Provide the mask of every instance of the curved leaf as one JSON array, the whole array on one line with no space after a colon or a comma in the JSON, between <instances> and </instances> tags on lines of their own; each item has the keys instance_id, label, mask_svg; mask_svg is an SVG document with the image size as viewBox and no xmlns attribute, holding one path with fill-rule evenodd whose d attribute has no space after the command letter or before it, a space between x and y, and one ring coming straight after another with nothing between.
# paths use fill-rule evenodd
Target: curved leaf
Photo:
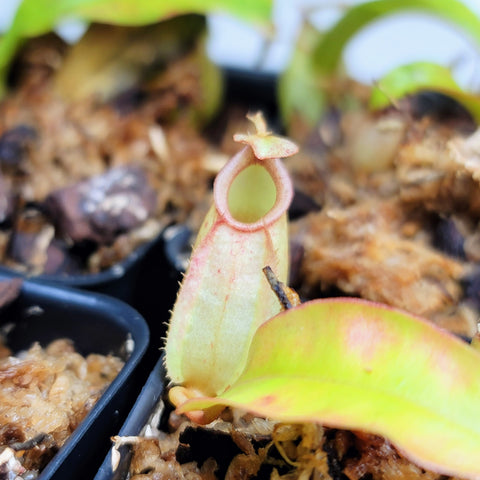
<instances>
[{"instance_id":1,"label":"curved leaf","mask_svg":"<svg viewBox=\"0 0 480 480\"><path fill-rule=\"evenodd\" d=\"M3 87L3 82L6 70L18 46L23 39L48 32L61 20L74 17L82 20L133 26L154 23L172 16L187 13L194 13L203 14L215 12L227 13L249 21L266 24L270 21L272 0L176 0L176 2L161 0L23 0L18 9L10 29L0 40L0 94Z\"/></svg>"},{"instance_id":2,"label":"curved leaf","mask_svg":"<svg viewBox=\"0 0 480 480\"><path fill-rule=\"evenodd\" d=\"M327 105L324 89L313 67L312 52L314 47L321 35L312 25L307 24L303 28L296 43L291 60L284 71L280 74L277 95L281 116L284 124L290 126L296 122L301 125L296 128L302 130L299 134L289 130L289 134L297 138L301 137L303 130L308 134L319 120Z\"/></svg>"},{"instance_id":3,"label":"curved leaf","mask_svg":"<svg viewBox=\"0 0 480 480\"><path fill-rule=\"evenodd\" d=\"M190 400L181 407L180 411L198 410L221 404L240 407L258 414L289 422L320 422L327 425L376 433L390 439L410 458L425 467L442 473L480 479L480 353L455 337L427 322L391 308L364 301L351 299L330 299L313 301L281 313L260 327L253 340L247 366L236 382L219 397Z\"/></svg>"},{"instance_id":4,"label":"curved leaf","mask_svg":"<svg viewBox=\"0 0 480 480\"><path fill-rule=\"evenodd\" d=\"M341 61L343 51L347 43L357 32L370 23L384 16L407 10L421 11L441 18L459 27L463 33L468 34L480 47L480 19L468 7L458 0L374 0L353 7L321 38L314 51L314 61L317 69L322 72L328 74L334 73Z\"/></svg>"},{"instance_id":5,"label":"curved leaf","mask_svg":"<svg viewBox=\"0 0 480 480\"><path fill-rule=\"evenodd\" d=\"M450 96L464 106L472 115L475 120L480 124L480 97L466 92L457 84L453 78L449 69L436 64L424 62L415 62L415 63L404 65L394 69L385 75L377 84L372 91L369 103L370 108L375 110L383 108L391 104L392 100L400 99L406 95L425 90L435 91Z\"/></svg>"}]
</instances>

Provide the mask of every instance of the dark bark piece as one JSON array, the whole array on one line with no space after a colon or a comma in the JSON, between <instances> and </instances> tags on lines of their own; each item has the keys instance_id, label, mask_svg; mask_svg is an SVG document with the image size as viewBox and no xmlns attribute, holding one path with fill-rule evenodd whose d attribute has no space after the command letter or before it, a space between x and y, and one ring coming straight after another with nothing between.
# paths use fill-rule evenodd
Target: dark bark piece
<instances>
[{"instance_id":1,"label":"dark bark piece","mask_svg":"<svg viewBox=\"0 0 480 480\"><path fill-rule=\"evenodd\" d=\"M86 183L83 182L69 187L63 188L51 193L46 200L46 207L49 212L51 217L55 224L59 234L70 239L74 242L79 242L86 239L97 240L97 237L92 230L90 226L88 217L82 209L82 201L84 194L84 190Z\"/></svg>"},{"instance_id":2,"label":"dark bark piece","mask_svg":"<svg viewBox=\"0 0 480 480\"><path fill-rule=\"evenodd\" d=\"M47 259L46 252L48 245L41 240L50 241L41 233L28 233L17 231L11 235L9 247L9 255L11 259L29 268L42 267Z\"/></svg>"},{"instance_id":3,"label":"dark bark piece","mask_svg":"<svg viewBox=\"0 0 480 480\"><path fill-rule=\"evenodd\" d=\"M19 125L3 133L3 134L0 138L0 165L12 168L19 168L23 162L28 151L37 136L36 132L34 128L26 125Z\"/></svg>"},{"instance_id":4,"label":"dark bark piece","mask_svg":"<svg viewBox=\"0 0 480 480\"><path fill-rule=\"evenodd\" d=\"M113 168L104 174L56 191L49 195L46 201L46 206L55 222L59 233L75 242L92 241L102 244L111 243L117 235L131 230L141 225L154 213L157 197L155 190L149 185L146 175L141 169L133 166Z\"/></svg>"},{"instance_id":5,"label":"dark bark piece","mask_svg":"<svg viewBox=\"0 0 480 480\"><path fill-rule=\"evenodd\" d=\"M114 236L118 231L122 232L130 230L142 224L153 213L156 203L156 193L149 185L145 174L141 169L133 167L111 169L105 174L91 179L87 193L83 200L83 209L88 213L91 223L95 229Z\"/></svg>"},{"instance_id":6,"label":"dark bark piece","mask_svg":"<svg viewBox=\"0 0 480 480\"><path fill-rule=\"evenodd\" d=\"M467 276L462 279L462 285L464 292L464 298L474 306L475 308L480 309L480 268L477 268Z\"/></svg>"},{"instance_id":7,"label":"dark bark piece","mask_svg":"<svg viewBox=\"0 0 480 480\"><path fill-rule=\"evenodd\" d=\"M0 309L6 306L15 300L19 296L23 282L21 278L16 278L7 280L0 281Z\"/></svg>"},{"instance_id":8,"label":"dark bark piece","mask_svg":"<svg viewBox=\"0 0 480 480\"><path fill-rule=\"evenodd\" d=\"M80 259L78 258L69 251L66 244L58 239L54 239L47 248L46 255L47 257L43 273L52 275L59 274L64 274L73 275L82 273L82 265Z\"/></svg>"},{"instance_id":9,"label":"dark bark piece","mask_svg":"<svg viewBox=\"0 0 480 480\"><path fill-rule=\"evenodd\" d=\"M443 252L455 258L466 260L466 256L464 248L464 242L465 240L456 223L452 218L446 218L440 217L434 231L434 245Z\"/></svg>"},{"instance_id":10,"label":"dark bark piece","mask_svg":"<svg viewBox=\"0 0 480 480\"><path fill-rule=\"evenodd\" d=\"M8 256L14 261L32 270L39 271L43 270L44 265L47 259L47 250L54 236L54 228L40 211L33 209L26 209L17 219L14 229L11 235L8 247Z\"/></svg>"}]
</instances>

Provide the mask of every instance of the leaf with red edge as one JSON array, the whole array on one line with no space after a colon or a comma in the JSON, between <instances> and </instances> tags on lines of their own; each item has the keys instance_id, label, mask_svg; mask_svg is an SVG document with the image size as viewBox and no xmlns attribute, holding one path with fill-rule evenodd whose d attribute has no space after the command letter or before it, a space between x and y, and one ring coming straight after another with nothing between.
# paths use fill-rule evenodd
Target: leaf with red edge
<instances>
[{"instance_id":1,"label":"leaf with red edge","mask_svg":"<svg viewBox=\"0 0 480 480\"><path fill-rule=\"evenodd\" d=\"M361 300L347 299L329 299L312 301L279 314L259 328L252 342L247 365L240 377L219 397L190 400L180 407L181 412L205 409L220 405L239 407L260 415L290 422L319 422L326 425L375 433L390 439L405 455L423 467L442 473L480 479L480 353L467 344L430 323L400 311Z\"/></svg>"}]
</instances>

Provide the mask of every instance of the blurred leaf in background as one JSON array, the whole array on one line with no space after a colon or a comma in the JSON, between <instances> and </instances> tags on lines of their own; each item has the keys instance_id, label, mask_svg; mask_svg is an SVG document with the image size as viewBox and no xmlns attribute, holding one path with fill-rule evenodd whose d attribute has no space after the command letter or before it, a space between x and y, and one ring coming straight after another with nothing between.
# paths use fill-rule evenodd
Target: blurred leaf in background
<instances>
[{"instance_id":1,"label":"blurred leaf in background","mask_svg":"<svg viewBox=\"0 0 480 480\"><path fill-rule=\"evenodd\" d=\"M133 2L129 0L23 0L18 9L10 28L0 40L0 95L5 87L4 83L9 64L17 49L24 39L40 35L50 31L62 20L74 18L90 22L98 22L122 25L136 26L154 23L166 18L185 13L194 13L203 14L220 12L230 14L250 22L265 26L269 24L271 17L272 0L177 0L173 1L157 0L137 0Z\"/></svg>"},{"instance_id":2,"label":"blurred leaf in background","mask_svg":"<svg viewBox=\"0 0 480 480\"><path fill-rule=\"evenodd\" d=\"M281 78L279 94L284 122L290 129L293 121L298 121L300 115L301 121L311 128L319 121L321 112L320 104L327 105L332 93L346 76L343 67L343 53L349 41L367 25L384 17L407 11L412 11L429 14L444 20L458 29L480 47L480 19L465 4L458 0L373 0L348 8L338 22L327 31L318 33L315 45L309 45L310 51L308 57L304 53L300 40L290 64ZM441 66L435 73L435 67L427 66L428 62L419 62L396 72L382 81L387 83L398 82L395 78L401 76L402 89L403 95L424 89L432 89L446 94L455 93L456 99L471 109L476 109L473 96L463 91L455 82L446 68ZM380 105L377 91L370 105ZM352 95L347 86L344 92L345 98ZM397 88L392 94L392 99L401 93ZM304 88L306 92L298 92L296 86L297 81L300 89ZM312 111L317 107L317 117ZM450 87L445 92L446 82ZM386 97L382 96L383 106ZM307 30L312 27L306 26Z\"/></svg>"},{"instance_id":3,"label":"blurred leaf in background","mask_svg":"<svg viewBox=\"0 0 480 480\"><path fill-rule=\"evenodd\" d=\"M438 17L459 28L462 33L467 35L480 46L480 20L465 4L458 0L375 0L368 2L362 3L349 9L334 26L324 34L314 49L313 55L316 71L333 75L341 63L344 50L348 42L361 30L369 24L383 17L406 11L414 11L424 13Z\"/></svg>"},{"instance_id":4,"label":"blurred leaf in background","mask_svg":"<svg viewBox=\"0 0 480 480\"><path fill-rule=\"evenodd\" d=\"M394 101L402 98L407 95L417 93L424 90L435 91L451 97L466 108L470 113L476 122L480 124L480 97L465 91L459 86L452 76L451 70L441 65L425 62L417 62L406 65L403 65L392 70L379 80L372 90L369 103L370 108L374 110L379 110L388 106Z\"/></svg>"},{"instance_id":5,"label":"blurred leaf in background","mask_svg":"<svg viewBox=\"0 0 480 480\"><path fill-rule=\"evenodd\" d=\"M278 85L278 99L281 116L284 123L290 125L291 129L296 128L288 133L295 139L301 138L305 135L304 131L309 131L318 121L326 107L326 99L324 93L325 88L321 83L323 78L317 74L311 58L313 49L322 35L313 25L305 24L299 36L289 64L280 77Z\"/></svg>"}]
</instances>

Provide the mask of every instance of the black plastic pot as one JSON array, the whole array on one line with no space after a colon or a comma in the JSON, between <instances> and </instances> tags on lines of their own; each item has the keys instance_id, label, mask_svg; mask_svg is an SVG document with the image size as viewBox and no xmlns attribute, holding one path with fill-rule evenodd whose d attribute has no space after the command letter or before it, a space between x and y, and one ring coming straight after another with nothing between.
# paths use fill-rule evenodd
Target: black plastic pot
<instances>
[{"instance_id":1,"label":"black plastic pot","mask_svg":"<svg viewBox=\"0 0 480 480\"><path fill-rule=\"evenodd\" d=\"M258 110L262 111L267 121L268 125L278 131L282 129L278 108L277 90L278 86L278 74L252 70L245 70L233 68L224 68L225 92L226 103L233 103L241 105L245 107L251 112Z\"/></svg>"},{"instance_id":2,"label":"black plastic pot","mask_svg":"<svg viewBox=\"0 0 480 480\"><path fill-rule=\"evenodd\" d=\"M143 388L119 433L119 436L136 436L140 435L150 416L155 410L163 393L164 383L164 375L163 358L160 358L147 380ZM109 451L95 477L94 480L124 480L127 476L131 458L130 451L127 446L122 446L119 450L121 455L119 463L115 471L112 471L112 450Z\"/></svg>"},{"instance_id":3,"label":"black plastic pot","mask_svg":"<svg viewBox=\"0 0 480 480\"><path fill-rule=\"evenodd\" d=\"M168 311L175 297L175 292L178 285L166 274L167 266L164 253L163 237L160 233L156 238L140 246L121 262L99 273L42 275L30 277L4 266L0 266L0 275L15 276L54 286L74 288L107 295L123 301L138 311L147 322L151 333L151 337L157 349L161 346L161 339L165 334L165 323L168 319Z\"/></svg>"},{"instance_id":4,"label":"black plastic pot","mask_svg":"<svg viewBox=\"0 0 480 480\"><path fill-rule=\"evenodd\" d=\"M127 257L117 264L105 270L98 273L68 274L41 274L30 278L32 278L39 281L57 285L78 288L105 294L109 295L129 303L133 302L135 295L135 287L136 281L141 274L144 263L153 250L158 247L161 240L161 235L158 235L155 239L140 246L136 249ZM0 273L11 274L19 276L25 276L20 272L4 266L0 266Z\"/></svg>"},{"instance_id":5,"label":"black plastic pot","mask_svg":"<svg viewBox=\"0 0 480 480\"><path fill-rule=\"evenodd\" d=\"M11 322L14 326L6 336L7 345L15 352L30 347L34 341L44 346L55 339L67 337L73 340L76 348L83 355L95 352L102 354L114 353L124 359L126 364L90 412L39 476L40 480L62 479L77 480L91 478L110 447L110 436L118 431L145 379L139 367L149 343L149 332L146 323L139 313L124 303L102 295L42 284L37 281L24 281L19 297L0 312L0 326ZM9 280L8 276L0 276L0 280ZM128 354L127 342L133 346Z\"/></svg>"}]
</instances>

